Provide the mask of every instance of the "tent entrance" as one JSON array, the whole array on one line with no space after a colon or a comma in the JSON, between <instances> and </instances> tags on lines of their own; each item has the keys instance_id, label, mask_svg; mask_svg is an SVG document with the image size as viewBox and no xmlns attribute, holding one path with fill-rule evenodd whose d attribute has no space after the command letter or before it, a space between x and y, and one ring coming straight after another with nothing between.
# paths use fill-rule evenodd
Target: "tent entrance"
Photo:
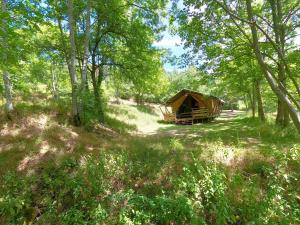
<instances>
[{"instance_id":1,"label":"tent entrance","mask_svg":"<svg viewBox=\"0 0 300 225\"><path fill-rule=\"evenodd\" d=\"M176 113L176 117L179 118L185 118L192 117L192 110L196 108L199 108L199 104L192 96L188 95L181 105Z\"/></svg>"}]
</instances>

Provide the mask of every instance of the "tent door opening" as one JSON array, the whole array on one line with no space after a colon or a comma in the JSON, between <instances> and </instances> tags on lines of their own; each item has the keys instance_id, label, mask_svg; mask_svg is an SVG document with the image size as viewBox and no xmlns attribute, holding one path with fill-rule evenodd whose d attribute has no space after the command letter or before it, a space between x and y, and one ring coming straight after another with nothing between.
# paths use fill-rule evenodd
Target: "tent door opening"
<instances>
[{"instance_id":1,"label":"tent door opening","mask_svg":"<svg viewBox=\"0 0 300 225\"><path fill-rule=\"evenodd\" d=\"M185 118L192 117L192 110L196 108L199 108L199 104L191 95L187 96L183 103L181 105L176 113L176 117L179 118Z\"/></svg>"}]
</instances>

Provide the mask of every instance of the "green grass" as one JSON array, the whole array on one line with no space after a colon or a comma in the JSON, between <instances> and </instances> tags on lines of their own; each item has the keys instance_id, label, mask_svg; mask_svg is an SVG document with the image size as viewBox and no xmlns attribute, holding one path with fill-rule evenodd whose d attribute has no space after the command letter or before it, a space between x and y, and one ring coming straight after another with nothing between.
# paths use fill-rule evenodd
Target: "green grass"
<instances>
[{"instance_id":1,"label":"green grass","mask_svg":"<svg viewBox=\"0 0 300 225\"><path fill-rule=\"evenodd\" d=\"M262 124L256 119L249 118L243 111L234 115L229 112L212 122L187 126L182 126L158 123L160 110L154 105L140 107L128 102L122 105L108 105L105 123L115 131L101 130L87 131L83 128L76 128L69 125L64 106L59 104L50 107L46 104L17 106L19 117L11 122L3 120L0 141L1 145L0 158L0 224L22 224L26 223L41 224L248 224L299 224L300 212L300 139L294 128L281 129L270 122Z\"/></svg>"}]
</instances>

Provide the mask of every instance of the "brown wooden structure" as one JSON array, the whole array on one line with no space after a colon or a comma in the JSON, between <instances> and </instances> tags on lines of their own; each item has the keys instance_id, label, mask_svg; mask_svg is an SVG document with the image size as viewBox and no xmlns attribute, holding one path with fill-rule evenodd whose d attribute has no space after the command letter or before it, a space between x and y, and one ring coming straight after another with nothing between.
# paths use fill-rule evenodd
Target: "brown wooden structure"
<instances>
[{"instance_id":1,"label":"brown wooden structure","mask_svg":"<svg viewBox=\"0 0 300 225\"><path fill-rule=\"evenodd\" d=\"M199 122L211 120L220 115L224 101L214 96L210 96L197 92L185 89L183 89L178 93L167 101L165 105L165 110L161 110L163 114L165 121L170 122L174 122L177 124L193 124Z\"/></svg>"}]
</instances>

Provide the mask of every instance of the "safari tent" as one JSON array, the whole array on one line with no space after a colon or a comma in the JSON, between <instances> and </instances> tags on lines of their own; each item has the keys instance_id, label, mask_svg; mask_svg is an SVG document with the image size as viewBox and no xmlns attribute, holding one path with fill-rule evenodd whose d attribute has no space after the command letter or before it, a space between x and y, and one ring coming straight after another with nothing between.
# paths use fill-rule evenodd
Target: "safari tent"
<instances>
[{"instance_id":1,"label":"safari tent","mask_svg":"<svg viewBox=\"0 0 300 225\"><path fill-rule=\"evenodd\" d=\"M221 112L224 101L214 96L210 96L197 92L189 90L183 89L165 103L165 110L161 110L164 116L164 120L170 122L174 122L178 124L191 124L204 121L211 120L218 116Z\"/></svg>"}]
</instances>

